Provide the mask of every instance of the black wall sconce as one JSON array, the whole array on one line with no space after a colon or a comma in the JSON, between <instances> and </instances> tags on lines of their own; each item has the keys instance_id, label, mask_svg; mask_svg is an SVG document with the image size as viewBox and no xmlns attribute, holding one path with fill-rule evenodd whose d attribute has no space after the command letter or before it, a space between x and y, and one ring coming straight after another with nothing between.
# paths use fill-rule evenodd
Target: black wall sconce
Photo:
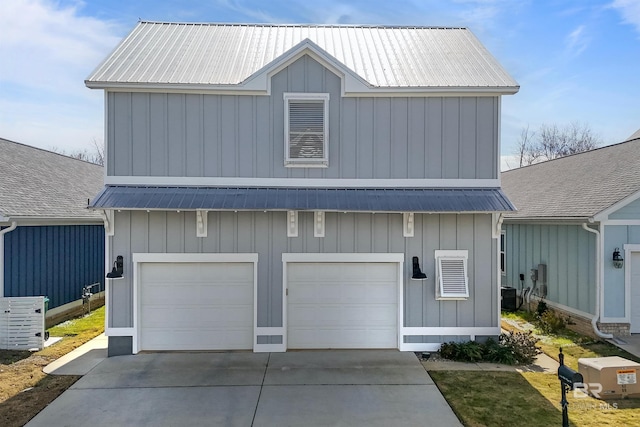
<instances>
[{"instance_id":1,"label":"black wall sconce","mask_svg":"<svg viewBox=\"0 0 640 427\"><path fill-rule=\"evenodd\" d=\"M612 259L614 268L618 269L622 268L624 264L624 260L620 255L619 248L615 248L614 250Z\"/></svg>"},{"instance_id":2,"label":"black wall sconce","mask_svg":"<svg viewBox=\"0 0 640 427\"><path fill-rule=\"evenodd\" d=\"M106 275L106 278L111 279L122 279L123 277L123 256L119 255L116 257L116 261L114 261L113 268L111 272Z\"/></svg>"},{"instance_id":3,"label":"black wall sconce","mask_svg":"<svg viewBox=\"0 0 640 427\"><path fill-rule=\"evenodd\" d=\"M427 279L427 278L426 274L422 272L419 266L419 260L417 256L414 256L412 259L413 269L413 273L411 279L414 280L423 280Z\"/></svg>"}]
</instances>

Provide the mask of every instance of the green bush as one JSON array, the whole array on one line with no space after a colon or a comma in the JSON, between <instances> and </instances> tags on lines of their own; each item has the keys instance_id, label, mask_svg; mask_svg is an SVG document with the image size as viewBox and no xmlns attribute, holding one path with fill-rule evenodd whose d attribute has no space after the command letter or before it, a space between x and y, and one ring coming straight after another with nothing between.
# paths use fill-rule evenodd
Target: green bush
<instances>
[{"instance_id":1,"label":"green bush","mask_svg":"<svg viewBox=\"0 0 640 427\"><path fill-rule=\"evenodd\" d=\"M527 333L523 332L512 333L514 332L509 332L500 335L499 340L501 346L508 349L515 360L515 364L532 364L535 360L536 356L542 352L536 347L538 339L533 336L531 331Z\"/></svg>"},{"instance_id":2,"label":"green bush","mask_svg":"<svg viewBox=\"0 0 640 427\"><path fill-rule=\"evenodd\" d=\"M548 307L547 305L544 301L540 300L538 303L536 310L536 318L540 318L544 313L548 311Z\"/></svg>"},{"instance_id":3,"label":"green bush","mask_svg":"<svg viewBox=\"0 0 640 427\"><path fill-rule=\"evenodd\" d=\"M537 323L540 330L545 334L557 334L566 328L567 324L566 318L560 314L557 313L552 310L547 310L539 316Z\"/></svg>"},{"instance_id":4,"label":"green bush","mask_svg":"<svg viewBox=\"0 0 640 427\"><path fill-rule=\"evenodd\" d=\"M480 343L475 341L457 342L450 342L442 344L439 353L442 358L456 361L476 363L477 362L488 362L506 364L512 365L517 364L531 364L535 359L536 355L540 353L536 346L537 339L533 337L531 333L525 333L521 332L515 333L509 332L499 336L498 341L489 337L485 343Z\"/></svg>"}]
</instances>

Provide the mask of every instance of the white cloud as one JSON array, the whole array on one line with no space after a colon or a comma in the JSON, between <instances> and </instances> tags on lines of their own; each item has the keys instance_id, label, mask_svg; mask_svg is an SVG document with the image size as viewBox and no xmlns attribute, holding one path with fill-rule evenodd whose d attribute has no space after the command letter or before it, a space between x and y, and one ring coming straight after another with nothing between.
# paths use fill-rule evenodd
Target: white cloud
<instances>
[{"instance_id":1,"label":"white cloud","mask_svg":"<svg viewBox=\"0 0 640 427\"><path fill-rule=\"evenodd\" d=\"M588 46L592 38L588 35L585 25L580 25L572 31L565 39L566 49L571 56L577 56L581 54Z\"/></svg>"},{"instance_id":2,"label":"white cloud","mask_svg":"<svg viewBox=\"0 0 640 427\"><path fill-rule=\"evenodd\" d=\"M640 34L640 1L636 0L614 0L610 7L617 9L622 16L624 22L633 25Z\"/></svg>"},{"instance_id":3,"label":"white cloud","mask_svg":"<svg viewBox=\"0 0 640 427\"><path fill-rule=\"evenodd\" d=\"M119 41L123 30L113 23L81 15L83 3L79 1L66 6L50 0L13 0L0 5L0 59L0 83L2 87L0 94L0 136L45 148L55 146L72 149L85 146L93 137L102 141L102 94L88 89L84 85L84 80L89 74Z\"/></svg>"}]
</instances>

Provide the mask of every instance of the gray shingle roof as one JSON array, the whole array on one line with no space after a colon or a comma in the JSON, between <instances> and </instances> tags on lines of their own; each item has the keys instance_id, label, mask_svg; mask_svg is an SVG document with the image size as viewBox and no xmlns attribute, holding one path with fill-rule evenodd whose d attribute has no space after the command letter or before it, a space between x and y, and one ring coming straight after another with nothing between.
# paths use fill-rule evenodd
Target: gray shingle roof
<instances>
[{"instance_id":1,"label":"gray shingle roof","mask_svg":"<svg viewBox=\"0 0 640 427\"><path fill-rule=\"evenodd\" d=\"M103 167L55 153L0 138L0 216L15 218L54 219L100 219L99 213L87 208L87 200L92 198L103 188Z\"/></svg>"},{"instance_id":2,"label":"gray shingle roof","mask_svg":"<svg viewBox=\"0 0 640 427\"><path fill-rule=\"evenodd\" d=\"M310 41L374 88L479 88L506 89L511 93L517 92L517 83L467 28L399 27L339 25L206 24L196 23L139 22L133 30L86 80L88 87L102 87L106 84L207 85L217 86L238 85L306 40Z\"/></svg>"},{"instance_id":3,"label":"gray shingle roof","mask_svg":"<svg viewBox=\"0 0 640 427\"><path fill-rule=\"evenodd\" d=\"M506 218L523 219L583 219L592 217L616 203L640 190L640 137L625 142L505 172L501 174L502 187L518 211L505 214Z\"/></svg>"}]
</instances>

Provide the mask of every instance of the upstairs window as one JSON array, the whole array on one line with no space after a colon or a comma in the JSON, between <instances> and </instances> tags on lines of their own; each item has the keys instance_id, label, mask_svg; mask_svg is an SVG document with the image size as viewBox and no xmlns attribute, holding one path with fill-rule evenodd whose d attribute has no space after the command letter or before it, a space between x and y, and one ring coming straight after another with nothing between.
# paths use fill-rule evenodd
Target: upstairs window
<instances>
[{"instance_id":1,"label":"upstairs window","mask_svg":"<svg viewBox=\"0 0 640 427\"><path fill-rule=\"evenodd\" d=\"M285 166L294 167L326 167L328 163L328 116L329 94L303 93L284 93L285 107Z\"/></svg>"},{"instance_id":2,"label":"upstairs window","mask_svg":"<svg viewBox=\"0 0 640 427\"><path fill-rule=\"evenodd\" d=\"M441 300L454 300L469 299L469 294L467 267L468 251L464 250L436 250L435 255L437 267L436 290L436 299Z\"/></svg>"}]
</instances>

